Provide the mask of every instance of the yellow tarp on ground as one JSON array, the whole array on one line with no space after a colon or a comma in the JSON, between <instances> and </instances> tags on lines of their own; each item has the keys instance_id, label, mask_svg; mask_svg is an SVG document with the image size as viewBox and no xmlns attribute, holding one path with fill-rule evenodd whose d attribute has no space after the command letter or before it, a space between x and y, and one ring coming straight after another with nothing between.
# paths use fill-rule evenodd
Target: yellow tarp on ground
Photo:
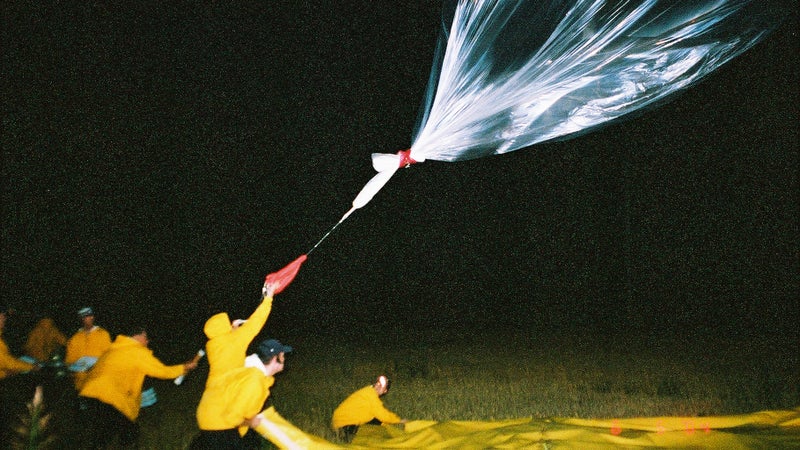
<instances>
[{"instance_id":1,"label":"yellow tarp on ground","mask_svg":"<svg viewBox=\"0 0 800 450\"><path fill-rule=\"evenodd\" d=\"M274 412L265 414L276 434L262 434L281 448L294 449L378 449L399 448L430 449L632 449L659 448L726 449L800 449L800 407L791 410L762 412L733 416L636 418L599 420L561 418L545 419L520 419L497 421L450 421L446 422L418 421L409 422L404 428L392 426L362 426L351 445L335 444L302 432Z\"/></svg>"}]
</instances>

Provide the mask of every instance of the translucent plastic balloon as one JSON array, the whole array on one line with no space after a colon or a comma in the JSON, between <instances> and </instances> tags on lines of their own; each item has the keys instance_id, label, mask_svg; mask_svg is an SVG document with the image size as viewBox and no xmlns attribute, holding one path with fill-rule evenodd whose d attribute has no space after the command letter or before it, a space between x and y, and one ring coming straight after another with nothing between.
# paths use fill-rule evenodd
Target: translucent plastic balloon
<instances>
[{"instance_id":1,"label":"translucent plastic balloon","mask_svg":"<svg viewBox=\"0 0 800 450\"><path fill-rule=\"evenodd\" d=\"M427 160L456 161L509 152L541 142L572 137L634 112L654 105L695 82L754 45L777 26L786 13L768 0L550 0L460 0L446 6L441 36L423 108L410 151L396 155L373 154L373 166L379 173L366 185L344 218L370 201L400 166Z\"/></svg>"},{"instance_id":2,"label":"translucent plastic balloon","mask_svg":"<svg viewBox=\"0 0 800 450\"><path fill-rule=\"evenodd\" d=\"M572 136L654 104L697 81L755 44L781 21L780 10L768 1L732 0L631 0L523 1L462 0L456 4L450 26L444 29L422 116L411 147L411 158L417 160L457 161L504 153L546 141Z\"/></svg>"}]
</instances>

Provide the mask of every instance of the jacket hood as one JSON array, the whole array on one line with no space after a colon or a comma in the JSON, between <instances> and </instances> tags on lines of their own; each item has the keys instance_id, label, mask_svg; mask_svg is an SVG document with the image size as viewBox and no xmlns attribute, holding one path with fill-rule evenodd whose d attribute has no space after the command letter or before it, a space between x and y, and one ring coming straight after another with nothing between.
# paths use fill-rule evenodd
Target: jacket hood
<instances>
[{"instance_id":1,"label":"jacket hood","mask_svg":"<svg viewBox=\"0 0 800 450\"><path fill-rule=\"evenodd\" d=\"M204 326L204 332L209 339L212 339L221 335L231 332L232 326L228 314L223 312L224 313L218 313L207 320Z\"/></svg>"}]
</instances>

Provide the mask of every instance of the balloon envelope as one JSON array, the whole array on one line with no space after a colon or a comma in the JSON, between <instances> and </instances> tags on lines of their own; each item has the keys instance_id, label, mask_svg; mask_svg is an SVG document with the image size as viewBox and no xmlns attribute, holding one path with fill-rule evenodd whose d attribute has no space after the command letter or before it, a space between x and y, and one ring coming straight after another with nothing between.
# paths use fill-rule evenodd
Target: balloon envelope
<instances>
[{"instance_id":1,"label":"balloon envelope","mask_svg":"<svg viewBox=\"0 0 800 450\"><path fill-rule=\"evenodd\" d=\"M411 157L417 160L457 161L504 153L546 141L574 136L638 110L656 105L672 94L686 88L755 44L779 24L786 14L775 2L743 0L601 0L545 1L523 0L464 0L452 3L445 19L424 105L411 147Z\"/></svg>"},{"instance_id":2,"label":"balloon envelope","mask_svg":"<svg viewBox=\"0 0 800 450\"><path fill-rule=\"evenodd\" d=\"M391 178L402 161L458 161L505 153L546 141L574 137L632 113L654 107L720 67L764 38L788 14L773 0L563 0L461 0L448 3L426 95L409 154L373 154L373 163L378 174L364 187L340 222L368 203Z\"/></svg>"}]
</instances>

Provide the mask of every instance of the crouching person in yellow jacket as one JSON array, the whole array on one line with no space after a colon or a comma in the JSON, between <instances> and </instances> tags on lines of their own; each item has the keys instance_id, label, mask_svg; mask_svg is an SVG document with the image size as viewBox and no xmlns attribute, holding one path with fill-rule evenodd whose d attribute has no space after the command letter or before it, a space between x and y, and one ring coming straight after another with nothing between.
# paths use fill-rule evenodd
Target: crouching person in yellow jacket
<instances>
[{"instance_id":1,"label":"crouching person in yellow jacket","mask_svg":"<svg viewBox=\"0 0 800 450\"><path fill-rule=\"evenodd\" d=\"M119 335L90 371L79 395L86 401L89 427L90 448L103 448L118 437L120 446L127 446L137 441L139 429L136 421L140 411L142 386L146 376L163 379L171 379L187 373L196 367L197 363L192 361L182 364L167 366L152 355L152 351L148 347L149 339L145 329L137 326L129 336Z\"/></svg>"},{"instance_id":2,"label":"crouching person in yellow jacket","mask_svg":"<svg viewBox=\"0 0 800 450\"><path fill-rule=\"evenodd\" d=\"M392 424L405 423L406 421L385 407L380 398L389 391L389 379L384 375L380 375L374 384L365 387L351 394L334 410L332 418L332 427L339 437L349 443L355 435L360 425L369 424Z\"/></svg>"},{"instance_id":3,"label":"crouching person in yellow jacket","mask_svg":"<svg viewBox=\"0 0 800 450\"><path fill-rule=\"evenodd\" d=\"M257 429L262 420L259 416L270 393L270 388L275 382L274 376L284 369L285 354L292 351L292 347L285 345L274 339L268 339L259 345L258 354L249 356L243 367L228 371L219 382L206 387L197 409L197 417L200 433L192 442L188 449L214 449L219 450L248 448L248 444L242 439L248 428Z\"/></svg>"}]
</instances>

